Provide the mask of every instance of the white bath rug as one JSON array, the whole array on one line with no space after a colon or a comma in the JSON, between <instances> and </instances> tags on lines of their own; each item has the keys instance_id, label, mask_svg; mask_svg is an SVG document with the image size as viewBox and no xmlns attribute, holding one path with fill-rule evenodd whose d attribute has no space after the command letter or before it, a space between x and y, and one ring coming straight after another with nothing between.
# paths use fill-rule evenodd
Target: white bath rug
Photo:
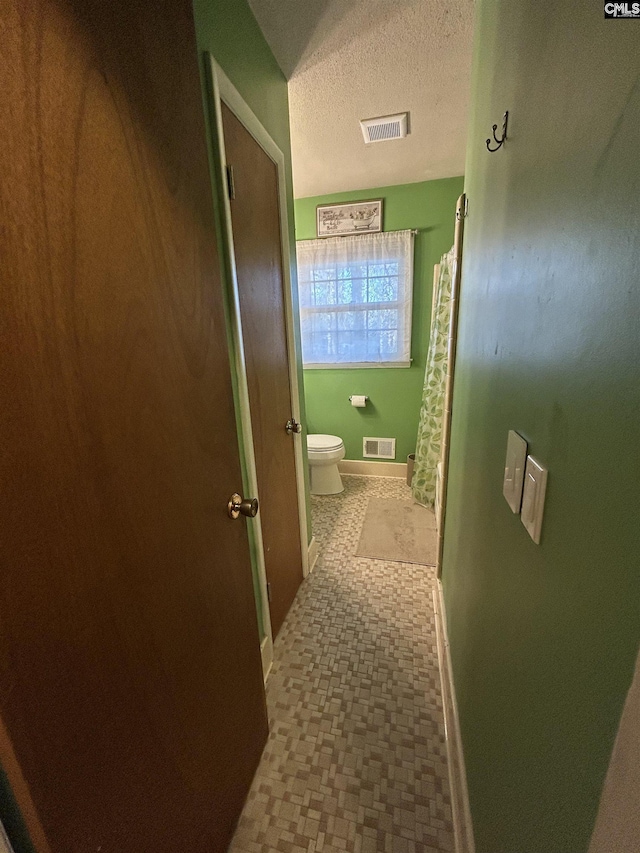
<instances>
[{"instance_id":1,"label":"white bath rug","mask_svg":"<svg viewBox=\"0 0 640 853\"><path fill-rule=\"evenodd\" d=\"M368 502L359 543L355 553L358 556L391 561L428 565L432 566L436 564L437 550L437 536L434 512L409 500L403 501L394 499L371 497Z\"/></svg>"}]
</instances>

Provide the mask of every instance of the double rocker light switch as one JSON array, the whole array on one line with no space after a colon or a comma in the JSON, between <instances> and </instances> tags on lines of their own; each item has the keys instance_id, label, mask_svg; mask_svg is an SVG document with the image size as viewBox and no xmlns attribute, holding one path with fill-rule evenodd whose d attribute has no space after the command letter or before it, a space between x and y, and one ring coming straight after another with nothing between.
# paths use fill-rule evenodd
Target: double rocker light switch
<instances>
[{"instance_id":1,"label":"double rocker light switch","mask_svg":"<svg viewBox=\"0 0 640 853\"><path fill-rule=\"evenodd\" d=\"M503 487L503 494L513 513L520 512L522 497L525 465L527 454L527 443L516 431L509 431L508 438Z\"/></svg>"},{"instance_id":2,"label":"double rocker light switch","mask_svg":"<svg viewBox=\"0 0 640 853\"><path fill-rule=\"evenodd\" d=\"M527 456L528 444L515 430L508 433L508 441L503 486L503 494L513 513L520 513L522 523L534 542L539 545L540 539L547 479L547 470L531 456Z\"/></svg>"}]
</instances>

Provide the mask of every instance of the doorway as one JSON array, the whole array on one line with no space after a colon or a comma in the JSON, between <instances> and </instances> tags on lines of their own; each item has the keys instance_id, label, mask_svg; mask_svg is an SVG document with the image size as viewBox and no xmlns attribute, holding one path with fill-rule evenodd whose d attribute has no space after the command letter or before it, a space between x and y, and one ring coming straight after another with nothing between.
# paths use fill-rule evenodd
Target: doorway
<instances>
[{"instance_id":1,"label":"doorway","mask_svg":"<svg viewBox=\"0 0 640 853\"><path fill-rule=\"evenodd\" d=\"M265 624L271 625L271 637L276 638L308 568L308 545L304 477L303 435L300 415L295 336L289 259L290 254L283 154L212 57L208 58L219 186L227 189L219 200L224 214L224 231L227 269L232 291L231 303L240 383L242 426L253 463L251 472L260 501L261 543L258 549L260 590Z\"/></svg>"}]
</instances>

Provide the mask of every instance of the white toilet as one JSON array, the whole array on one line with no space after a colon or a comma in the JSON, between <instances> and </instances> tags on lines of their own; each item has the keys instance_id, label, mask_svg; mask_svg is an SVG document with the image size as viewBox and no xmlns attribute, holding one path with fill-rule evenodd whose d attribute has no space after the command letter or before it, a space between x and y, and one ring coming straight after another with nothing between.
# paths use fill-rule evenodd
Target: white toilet
<instances>
[{"instance_id":1,"label":"white toilet","mask_svg":"<svg viewBox=\"0 0 640 853\"><path fill-rule=\"evenodd\" d=\"M307 443L310 472L310 490L312 495L329 495L341 493L344 488L338 468L338 462L344 458L345 454L344 444L341 438L335 435L319 434L308 434Z\"/></svg>"}]
</instances>

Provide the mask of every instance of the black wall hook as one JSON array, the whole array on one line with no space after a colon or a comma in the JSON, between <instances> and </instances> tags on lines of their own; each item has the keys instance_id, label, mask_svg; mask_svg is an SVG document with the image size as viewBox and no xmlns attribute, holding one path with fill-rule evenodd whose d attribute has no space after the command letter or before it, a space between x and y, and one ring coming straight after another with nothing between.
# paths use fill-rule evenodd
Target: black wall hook
<instances>
[{"instance_id":1,"label":"black wall hook","mask_svg":"<svg viewBox=\"0 0 640 853\"><path fill-rule=\"evenodd\" d=\"M491 139L487 137L486 143L488 151L493 152L497 151L503 144L507 138L508 112L506 110L503 117L502 136L499 140L496 135L497 125L495 124L492 126L493 138L496 144L494 148L490 147Z\"/></svg>"}]
</instances>

